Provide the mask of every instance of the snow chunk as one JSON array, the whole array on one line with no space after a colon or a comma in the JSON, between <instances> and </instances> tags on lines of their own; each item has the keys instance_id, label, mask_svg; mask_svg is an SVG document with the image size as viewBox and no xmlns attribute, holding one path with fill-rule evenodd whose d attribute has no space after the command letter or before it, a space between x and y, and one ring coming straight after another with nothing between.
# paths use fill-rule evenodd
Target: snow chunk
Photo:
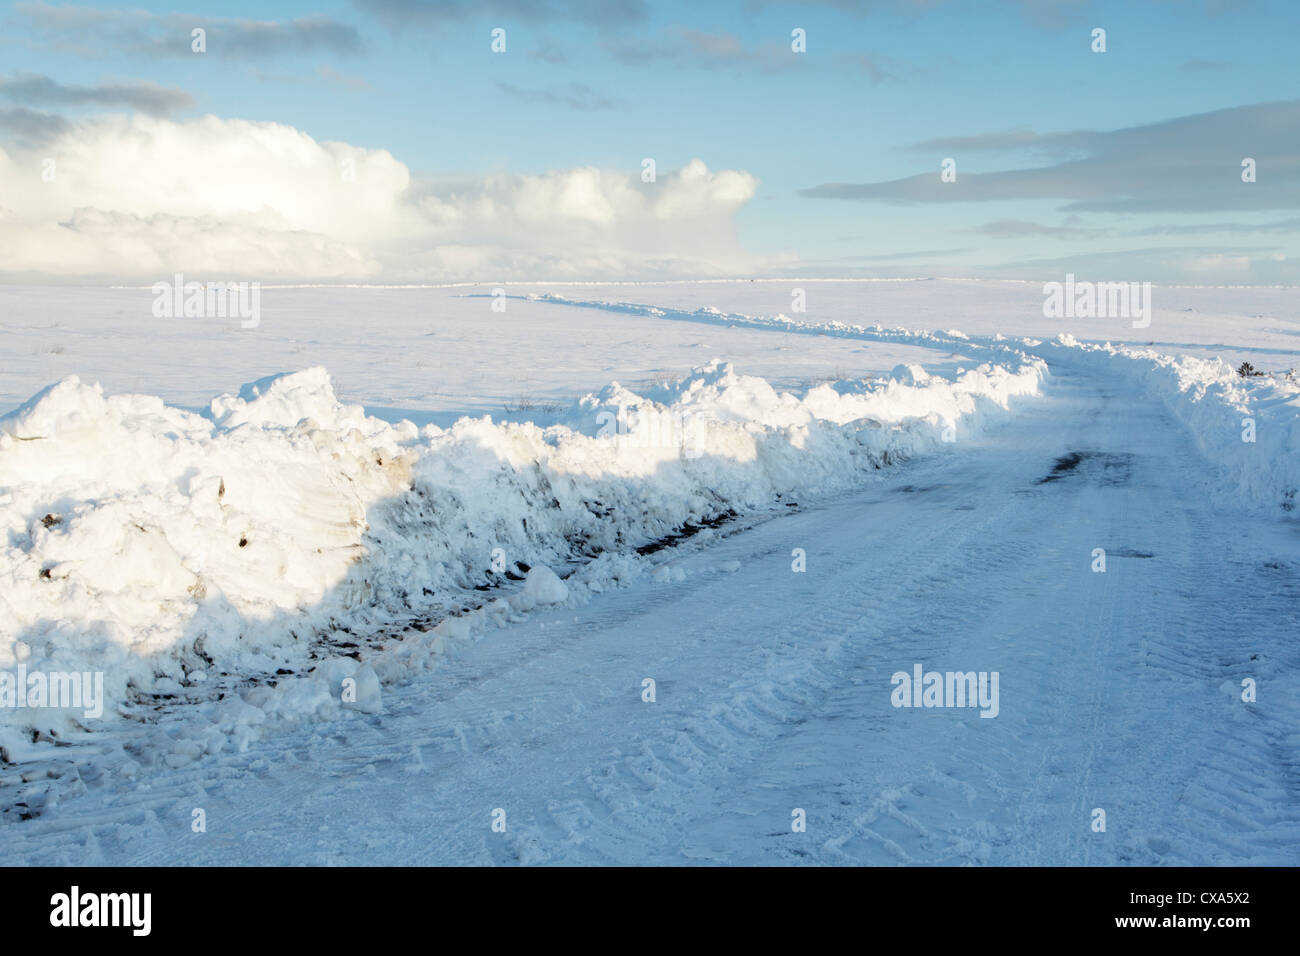
<instances>
[{"instance_id":1,"label":"snow chunk","mask_svg":"<svg viewBox=\"0 0 1300 956\"><path fill-rule=\"evenodd\" d=\"M895 381L907 386L915 386L927 382L931 377L922 366L915 364L898 364L891 372L889 377Z\"/></svg>"},{"instance_id":2,"label":"snow chunk","mask_svg":"<svg viewBox=\"0 0 1300 956\"><path fill-rule=\"evenodd\" d=\"M526 577L524 592L535 604L546 605L561 603L569 597L569 591L564 582L552 571L543 564L531 568Z\"/></svg>"},{"instance_id":3,"label":"snow chunk","mask_svg":"<svg viewBox=\"0 0 1300 956\"><path fill-rule=\"evenodd\" d=\"M367 663L357 668L350 678L355 683L351 686L355 693L355 700L350 700L345 696L342 706L370 714L382 713L382 696L379 678L373 667Z\"/></svg>"}]
</instances>

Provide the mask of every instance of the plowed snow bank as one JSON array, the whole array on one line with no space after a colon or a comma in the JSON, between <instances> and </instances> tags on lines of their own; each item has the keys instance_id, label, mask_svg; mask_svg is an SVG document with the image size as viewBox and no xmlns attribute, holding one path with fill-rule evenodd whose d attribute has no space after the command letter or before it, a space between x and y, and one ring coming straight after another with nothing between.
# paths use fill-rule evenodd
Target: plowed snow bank
<instances>
[{"instance_id":1,"label":"plowed snow bank","mask_svg":"<svg viewBox=\"0 0 1300 956\"><path fill-rule=\"evenodd\" d=\"M614 566L684 525L852 487L877 467L963 438L1017 398L1038 392L1046 365L1027 358L1012 367L985 365L946 380L901 367L891 379L822 385L796 397L714 361L677 384L639 396L615 384L576 403L555 427L463 419L448 429L387 424L337 400L323 368L268 378L214 400L202 415L166 406L155 396L115 395L69 377L0 421L0 670L104 672L107 720L143 698L183 697L206 682L316 669L310 678L291 677L227 707L232 727L257 724L247 705L273 712L294 697L308 713L337 705L342 680L358 670L351 658L326 663L320 635L411 619L513 578L526 582L476 614L504 615L570 599L570 588L550 570L593 559ZM30 745L33 729L57 735L85 725L81 710L8 706L0 709L1 742L11 756ZM427 657L468 626L455 617L425 638ZM373 694L355 703L364 709L377 706Z\"/></svg>"}]
</instances>

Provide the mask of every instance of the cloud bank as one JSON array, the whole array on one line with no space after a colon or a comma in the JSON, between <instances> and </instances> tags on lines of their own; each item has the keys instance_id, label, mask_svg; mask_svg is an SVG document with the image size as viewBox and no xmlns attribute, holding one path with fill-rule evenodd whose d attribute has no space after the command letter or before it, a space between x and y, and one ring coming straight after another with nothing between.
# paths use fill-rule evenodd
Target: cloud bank
<instances>
[{"instance_id":1,"label":"cloud bank","mask_svg":"<svg viewBox=\"0 0 1300 956\"><path fill-rule=\"evenodd\" d=\"M930 140L912 147L935 155L933 169L907 178L875 183L826 183L800 191L809 198L908 203L983 202L1013 200L1056 200L1063 211L1117 213L1300 209L1300 99L1231 108L1116 130L1039 134L1025 130ZM961 171L969 154L1012 151L1043 155L1055 160L1045 165L975 173ZM959 168L956 183L941 182L938 157L955 157ZM1257 181L1243 184L1241 162L1253 158L1259 171Z\"/></svg>"},{"instance_id":2,"label":"cloud bank","mask_svg":"<svg viewBox=\"0 0 1300 956\"><path fill-rule=\"evenodd\" d=\"M698 276L744 273L757 265L735 240L734 214L755 195L758 180L744 171L711 171L698 159L645 184L639 168L614 172L587 167L529 175L499 174L456 182L421 181L389 152L317 140L290 126L209 116L183 121L140 115L95 117L49 129L41 143L0 154L0 273L14 277L154 282L179 270L199 278L245 278L269 281L443 281L527 278Z\"/></svg>"}]
</instances>

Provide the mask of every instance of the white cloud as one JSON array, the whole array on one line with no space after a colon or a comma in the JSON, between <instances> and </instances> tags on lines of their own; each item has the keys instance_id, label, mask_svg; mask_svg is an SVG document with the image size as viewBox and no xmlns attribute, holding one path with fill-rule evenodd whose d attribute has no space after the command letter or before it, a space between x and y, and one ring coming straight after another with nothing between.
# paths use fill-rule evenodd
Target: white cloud
<instances>
[{"instance_id":1,"label":"white cloud","mask_svg":"<svg viewBox=\"0 0 1300 956\"><path fill-rule=\"evenodd\" d=\"M181 122L146 116L106 116L69 124L41 147L0 155L0 263L7 274L152 280L173 271L266 279L364 279L375 281L677 275L744 272L756 265L735 240L734 215L754 194L758 181L745 171L710 171L698 160L649 184L640 182L640 168L617 173L588 167L528 175L495 175L456 184L417 183L406 166L387 152L316 140L287 125L207 117ZM46 159L54 160L54 180L41 180Z\"/></svg>"},{"instance_id":2,"label":"white cloud","mask_svg":"<svg viewBox=\"0 0 1300 956\"><path fill-rule=\"evenodd\" d=\"M680 170L660 177L656 183L641 183L639 171L614 173L589 167L524 176L493 175L466 187L431 189L418 200L422 221L437 224L433 245L422 259L422 267L431 274L459 268L481 275L499 267L507 275L574 277L583 275L632 277L656 275L719 274L745 272L756 263L737 246L733 214L754 195L758 181L748 173L733 171L710 172L702 161L694 160Z\"/></svg>"}]
</instances>

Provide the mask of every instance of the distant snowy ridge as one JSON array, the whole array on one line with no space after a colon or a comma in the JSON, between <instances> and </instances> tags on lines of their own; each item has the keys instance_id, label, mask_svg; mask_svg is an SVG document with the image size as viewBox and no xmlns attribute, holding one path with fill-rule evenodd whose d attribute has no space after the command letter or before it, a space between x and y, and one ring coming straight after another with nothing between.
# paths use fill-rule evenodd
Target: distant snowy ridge
<instances>
[{"instance_id":1,"label":"distant snowy ridge","mask_svg":"<svg viewBox=\"0 0 1300 956\"><path fill-rule=\"evenodd\" d=\"M274 715L336 709L344 676L369 687L374 674L337 649L349 630L393 625L479 597L480 611L445 623L402 651L372 661L378 669L422 666L440 651L443 639L536 605L565 600L570 587L548 569L590 564L570 585L593 591L634 570L637 549L688 524L773 507L779 501L849 489L882 465L942 447L1004 413L1014 399L1039 393L1046 364L1023 357L1010 365L963 370L951 381L901 366L890 379L820 385L797 397L715 361L676 384L639 396L615 384L579 401L551 427L464 418L449 429L388 424L336 399L326 371L319 368L264 379L213 401L204 415L167 407L155 396L115 395L69 377L0 420L0 670L105 672L108 721L125 709L199 694L212 683L283 672L276 688L225 700L209 717L222 730L203 742L181 741L171 759L187 760ZM82 726L75 710L0 708L0 746L9 761L32 749L33 733L76 735ZM514 577L508 601L479 591ZM369 691L355 705L378 706Z\"/></svg>"}]
</instances>

